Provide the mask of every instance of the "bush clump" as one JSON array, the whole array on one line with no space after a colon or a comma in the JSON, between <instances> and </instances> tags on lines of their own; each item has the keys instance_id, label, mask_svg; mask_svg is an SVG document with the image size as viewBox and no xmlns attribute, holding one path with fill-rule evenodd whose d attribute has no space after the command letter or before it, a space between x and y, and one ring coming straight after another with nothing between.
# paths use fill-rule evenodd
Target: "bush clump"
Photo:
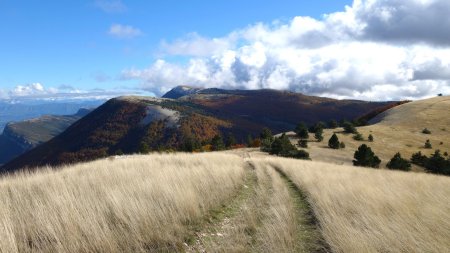
<instances>
[{"instance_id":1,"label":"bush clump","mask_svg":"<svg viewBox=\"0 0 450 253\"><path fill-rule=\"evenodd\" d=\"M304 123L302 122L300 123L299 123L295 129L295 133L297 134L298 138L303 139L308 139L309 137L308 129Z\"/></svg>"},{"instance_id":2,"label":"bush clump","mask_svg":"<svg viewBox=\"0 0 450 253\"><path fill-rule=\"evenodd\" d=\"M270 142L270 138L267 138L263 140L263 145L261 146L261 150L265 152L267 152L273 155L278 155L278 156L295 158L300 159L309 159L309 153L303 150L297 150L297 148L293 145L292 144L289 139L285 134L284 134L279 137L275 138L274 138L272 142Z\"/></svg>"},{"instance_id":3,"label":"bush clump","mask_svg":"<svg viewBox=\"0 0 450 253\"><path fill-rule=\"evenodd\" d=\"M359 141L363 141L364 139L362 135L363 134L357 133L353 136L353 138L354 140Z\"/></svg>"},{"instance_id":4,"label":"bush clump","mask_svg":"<svg viewBox=\"0 0 450 253\"><path fill-rule=\"evenodd\" d=\"M423 135L424 134L431 134L431 131L429 129L425 128L422 130Z\"/></svg>"},{"instance_id":5,"label":"bush clump","mask_svg":"<svg viewBox=\"0 0 450 253\"><path fill-rule=\"evenodd\" d=\"M301 138L298 142L299 147L303 148L307 148L308 147L308 143L307 140L302 139Z\"/></svg>"},{"instance_id":6,"label":"bush clump","mask_svg":"<svg viewBox=\"0 0 450 253\"><path fill-rule=\"evenodd\" d=\"M347 133L352 134L356 134L357 132L357 131L355 127L351 122L345 121L343 124L344 132Z\"/></svg>"},{"instance_id":7,"label":"bush clump","mask_svg":"<svg viewBox=\"0 0 450 253\"><path fill-rule=\"evenodd\" d=\"M354 154L355 161L354 159L353 161L353 165L356 166L378 168L381 161L378 156L377 157L371 149L371 148L366 145L367 144L362 144Z\"/></svg>"},{"instance_id":8,"label":"bush clump","mask_svg":"<svg viewBox=\"0 0 450 253\"><path fill-rule=\"evenodd\" d=\"M402 158L400 153L399 152L394 155L394 157L388 162L387 167L388 168L394 170L410 171L411 169L411 163L407 160Z\"/></svg>"},{"instance_id":9,"label":"bush clump","mask_svg":"<svg viewBox=\"0 0 450 253\"><path fill-rule=\"evenodd\" d=\"M421 154L421 152L418 152L412 155L411 160L412 163L420 166L425 167L426 170L431 173L437 174L446 175L450 176L450 157L446 159L445 158L445 157L441 155L440 150L435 150L434 154L429 157L426 156Z\"/></svg>"}]
</instances>

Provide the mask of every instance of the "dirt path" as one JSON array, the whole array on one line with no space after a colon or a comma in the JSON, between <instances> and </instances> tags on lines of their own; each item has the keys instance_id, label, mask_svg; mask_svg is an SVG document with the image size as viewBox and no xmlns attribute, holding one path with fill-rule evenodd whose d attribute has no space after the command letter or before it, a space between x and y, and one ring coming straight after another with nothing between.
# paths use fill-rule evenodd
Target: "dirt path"
<instances>
[{"instance_id":1,"label":"dirt path","mask_svg":"<svg viewBox=\"0 0 450 253\"><path fill-rule=\"evenodd\" d=\"M305 198L292 182L275 168L262 158L254 158L248 153L241 156L248 164L246 181L244 185L235 198L217 210L213 210L204 223L195 228L195 232L185 245L187 252L323 252L327 251L322 245L321 236Z\"/></svg>"},{"instance_id":2,"label":"dirt path","mask_svg":"<svg viewBox=\"0 0 450 253\"><path fill-rule=\"evenodd\" d=\"M296 235L298 241L303 243L300 248L302 250L299 252L331 252L331 251L322 236L320 231L319 224L314 215L312 209L307 200L304 192L300 189L278 168L274 167L274 169L280 176L288 188L290 196L293 202L295 207L296 217L297 226Z\"/></svg>"}]
</instances>

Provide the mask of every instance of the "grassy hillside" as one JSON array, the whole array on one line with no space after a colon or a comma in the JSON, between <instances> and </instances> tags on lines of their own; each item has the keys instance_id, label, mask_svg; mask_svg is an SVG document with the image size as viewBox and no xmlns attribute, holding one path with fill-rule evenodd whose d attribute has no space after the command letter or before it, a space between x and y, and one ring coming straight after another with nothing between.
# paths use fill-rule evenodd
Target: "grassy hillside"
<instances>
[{"instance_id":1,"label":"grassy hillside","mask_svg":"<svg viewBox=\"0 0 450 253\"><path fill-rule=\"evenodd\" d=\"M372 125L356 128L364 137L365 141L356 141L352 139L353 135L343 133L343 129L339 128L335 129L326 129L324 132L324 141L320 143L315 142L311 133L310 135L311 141L308 149L313 160L350 165L352 164L353 155L358 146L364 143L372 148L382 161L382 168L393 157L395 153L400 152L404 158L409 159L413 153L420 151L424 154L429 155L433 153L437 149L450 153L450 117L448 116L450 111L450 96L442 96L429 99L416 101L404 104L391 109L379 115L371 121ZM346 149L333 150L328 148L327 145L329 139L333 133L337 133L339 140L346 144ZM424 144L428 138L432 144L432 149L425 149ZM369 134L373 134L374 142L369 142L367 139ZM432 134L425 134L421 132L426 128L430 130Z\"/></svg>"},{"instance_id":2,"label":"grassy hillside","mask_svg":"<svg viewBox=\"0 0 450 253\"><path fill-rule=\"evenodd\" d=\"M250 150L236 150L228 153L147 155L108 159L51 170L47 168L33 173L22 173L0 178L0 251L5 252L150 252L328 252L444 252L449 248L448 233L450 226L450 178L419 173L407 173L342 166L323 163L293 160L266 156L262 153Z\"/></svg>"},{"instance_id":3,"label":"grassy hillside","mask_svg":"<svg viewBox=\"0 0 450 253\"><path fill-rule=\"evenodd\" d=\"M356 167L331 165L327 163L311 162L304 162L286 159L275 158L267 161L273 166L282 170L300 188L308 194L308 199L321 226L323 235L333 252L446 252L450 247L450 214L446 210L450 210L450 178L423 174L368 169Z\"/></svg>"}]
</instances>

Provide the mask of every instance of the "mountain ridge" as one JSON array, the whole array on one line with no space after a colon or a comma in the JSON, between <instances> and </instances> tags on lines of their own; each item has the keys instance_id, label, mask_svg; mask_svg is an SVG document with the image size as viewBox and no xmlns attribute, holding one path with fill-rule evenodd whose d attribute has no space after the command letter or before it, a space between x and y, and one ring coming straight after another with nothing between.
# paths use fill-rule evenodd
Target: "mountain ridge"
<instances>
[{"instance_id":1,"label":"mountain ridge","mask_svg":"<svg viewBox=\"0 0 450 253\"><path fill-rule=\"evenodd\" d=\"M44 115L40 117L17 122L11 122L6 125L3 132L0 136L0 164L5 163L33 148L38 146L41 144L46 142L59 134L75 122L92 111L94 109L80 108L78 112L72 115Z\"/></svg>"},{"instance_id":2,"label":"mountain ridge","mask_svg":"<svg viewBox=\"0 0 450 253\"><path fill-rule=\"evenodd\" d=\"M340 100L310 96L298 93L272 90L238 90L202 89L193 93L182 96L177 99L129 96L111 99L88 115L75 123L55 138L15 159L2 167L2 171L12 171L25 167L33 167L45 165L57 165L92 160L110 155L125 153L135 153L144 150L153 150L182 149L185 142L194 139L203 145L208 144L215 135L227 136L233 134L239 143L244 143L249 134L256 138L264 127L268 127L275 133L282 132L293 129L300 121L310 124L320 121L354 119L375 109L393 103L391 102L371 102L351 100Z\"/></svg>"}]
</instances>

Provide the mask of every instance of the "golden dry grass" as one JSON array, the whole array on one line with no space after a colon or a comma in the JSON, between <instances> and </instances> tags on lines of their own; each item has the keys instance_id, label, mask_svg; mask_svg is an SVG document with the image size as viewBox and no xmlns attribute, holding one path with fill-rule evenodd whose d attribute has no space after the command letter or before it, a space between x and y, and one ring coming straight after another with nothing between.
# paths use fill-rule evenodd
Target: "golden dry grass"
<instances>
[{"instance_id":1,"label":"golden dry grass","mask_svg":"<svg viewBox=\"0 0 450 253\"><path fill-rule=\"evenodd\" d=\"M168 155L133 156L125 159L103 160L77 165L55 171L50 170L40 171L34 174L20 174L3 178L0 182L0 252L115 252L182 251L184 240L189 233L188 228L207 212L232 196L243 182L244 168L244 161L237 156L222 154L203 154L195 155L178 154Z\"/></svg>"},{"instance_id":2,"label":"golden dry grass","mask_svg":"<svg viewBox=\"0 0 450 253\"><path fill-rule=\"evenodd\" d=\"M420 173L407 173L270 157L251 148L227 153L182 154L135 156L112 160L101 160L54 170L49 169L29 174L25 173L4 177L0 181L0 252L185 252L323 252L322 238L333 252L447 252L450 247L450 178ZM320 230L308 215L312 209L320 225ZM292 188L289 178L304 194ZM288 179L279 174L276 169L283 171Z\"/></svg>"},{"instance_id":3,"label":"golden dry grass","mask_svg":"<svg viewBox=\"0 0 450 253\"><path fill-rule=\"evenodd\" d=\"M377 156L382 160L381 167L382 169L398 151L402 154L403 158L410 159L412 154L420 151L424 154L429 155L433 153L437 149L450 153L450 96L442 96L429 99L416 101L398 106L380 115L373 121L374 125L356 128L364 137L365 141L355 141L352 134L344 134L341 128L324 130L324 140L319 143L315 141L311 133L308 151L313 161L320 161L343 165L352 165L353 156L355 151L360 145L364 143L371 147ZM337 133L339 140L346 144L346 149L334 150L328 148L328 141L333 133ZM424 143L429 138L433 147L432 149L424 149ZM373 134L375 142L367 142L368 134ZM425 127L432 131L430 135L421 133ZM296 138L292 138L292 142L296 143ZM419 170L415 166L414 170Z\"/></svg>"},{"instance_id":4,"label":"golden dry grass","mask_svg":"<svg viewBox=\"0 0 450 253\"><path fill-rule=\"evenodd\" d=\"M302 189L307 193L309 201L321 226L324 237L334 252L450 252L450 178L420 173L407 173L394 171L378 170L346 166L340 166L318 162L309 162L278 158L269 158L268 162L283 171Z\"/></svg>"}]
</instances>

